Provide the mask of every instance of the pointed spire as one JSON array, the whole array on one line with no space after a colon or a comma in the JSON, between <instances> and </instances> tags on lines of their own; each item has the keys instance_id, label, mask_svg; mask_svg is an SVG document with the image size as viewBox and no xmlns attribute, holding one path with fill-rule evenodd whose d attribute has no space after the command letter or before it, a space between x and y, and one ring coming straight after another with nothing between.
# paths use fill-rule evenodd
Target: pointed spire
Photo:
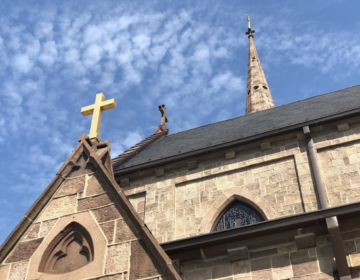
<instances>
[{"instance_id":1,"label":"pointed spire","mask_svg":"<svg viewBox=\"0 0 360 280\"><path fill-rule=\"evenodd\" d=\"M246 107L246 114L249 114L271 108L275 106L264 72L256 49L254 41L254 36L255 30L251 29L250 19L248 15L246 15L248 20L248 31L244 34L248 35L249 41L248 73L247 82Z\"/></svg>"}]
</instances>

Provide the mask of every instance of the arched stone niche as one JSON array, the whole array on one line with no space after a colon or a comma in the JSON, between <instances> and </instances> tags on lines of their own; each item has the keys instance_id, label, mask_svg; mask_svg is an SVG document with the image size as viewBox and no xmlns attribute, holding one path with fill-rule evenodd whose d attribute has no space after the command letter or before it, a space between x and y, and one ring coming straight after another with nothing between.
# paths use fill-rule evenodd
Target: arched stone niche
<instances>
[{"instance_id":1,"label":"arched stone niche","mask_svg":"<svg viewBox=\"0 0 360 280\"><path fill-rule=\"evenodd\" d=\"M253 208L260 213L264 220L274 219L278 217L277 216L275 210L261 197L257 195L250 191L242 189L236 188L231 188L224 192L213 204L210 208L207 213L203 218L198 229L198 233L200 234L212 232L217 222L222 216L224 212L228 209L229 205L233 204L236 201L243 202Z\"/></svg>"},{"instance_id":2,"label":"arched stone niche","mask_svg":"<svg viewBox=\"0 0 360 280\"><path fill-rule=\"evenodd\" d=\"M87 230L77 222L72 222L53 239L45 251L39 266L39 272L62 274L76 270L84 266L93 261L94 253L93 241Z\"/></svg>"},{"instance_id":3,"label":"arched stone niche","mask_svg":"<svg viewBox=\"0 0 360 280\"><path fill-rule=\"evenodd\" d=\"M27 279L58 280L66 279L67 280L74 280L92 277L101 276L104 268L104 260L107 243L97 224L92 216L89 212L81 212L83 213L74 214L59 218L56 224L50 232L45 238L30 260L30 264Z\"/></svg>"}]
</instances>

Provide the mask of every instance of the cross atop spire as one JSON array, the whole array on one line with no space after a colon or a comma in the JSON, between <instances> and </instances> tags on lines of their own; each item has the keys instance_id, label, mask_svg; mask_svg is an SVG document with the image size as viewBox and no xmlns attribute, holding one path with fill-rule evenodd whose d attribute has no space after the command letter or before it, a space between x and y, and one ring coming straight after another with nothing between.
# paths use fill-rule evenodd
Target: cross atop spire
<instances>
[{"instance_id":1,"label":"cross atop spire","mask_svg":"<svg viewBox=\"0 0 360 280\"><path fill-rule=\"evenodd\" d=\"M253 30L250 23L250 18L246 14L248 22L248 31L244 34L248 35L249 41L248 73L247 82L246 107L246 114L255 113L255 112L264 110L275 106L268 84L260 61L257 51L255 46L253 33L255 33L255 30Z\"/></svg>"},{"instance_id":2,"label":"cross atop spire","mask_svg":"<svg viewBox=\"0 0 360 280\"><path fill-rule=\"evenodd\" d=\"M248 35L248 39L249 38L251 37L249 36L254 37L253 34L254 32L255 34L255 30L252 30L251 24L250 22L250 18L246 13L246 15L248 22L248 31L244 34Z\"/></svg>"}]
</instances>

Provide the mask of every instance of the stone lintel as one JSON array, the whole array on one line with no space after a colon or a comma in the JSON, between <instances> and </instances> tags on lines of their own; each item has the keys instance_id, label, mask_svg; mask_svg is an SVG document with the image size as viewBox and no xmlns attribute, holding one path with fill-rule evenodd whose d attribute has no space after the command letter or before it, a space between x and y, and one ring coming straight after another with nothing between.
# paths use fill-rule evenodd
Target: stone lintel
<instances>
[{"instance_id":1,"label":"stone lintel","mask_svg":"<svg viewBox=\"0 0 360 280\"><path fill-rule=\"evenodd\" d=\"M124 178L126 179L122 179L120 182L120 186L122 187L130 185L130 181L129 178Z\"/></svg>"},{"instance_id":2,"label":"stone lintel","mask_svg":"<svg viewBox=\"0 0 360 280\"><path fill-rule=\"evenodd\" d=\"M232 159L236 157L236 155L235 151L229 151L231 152L227 152L225 155L225 158L228 159Z\"/></svg>"},{"instance_id":3,"label":"stone lintel","mask_svg":"<svg viewBox=\"0 0 360 280\"><path fill-rule=\"evenodd\" d=\"M337 125L337 128L339 132L345 131L350 129L349 125L348 123L345 123Z\"/></svg>"},{"instance_id":4,"label":"stone lintel","mask_svg":"<svg viewBox=\"0 0 360 280\"><path fill-rule=\"evenodd\" d=\"M266 150L271 149L271 145L270 142L264 142L266 143L262 143L261 142L260 147L262 151Z\"/></svg>"},{"instance_id":5,"label":"stone lintel","mask_svg":"<svg viewBox=\"0 0 360 280\"><path fill-rule=\"evenodd\" d=\"M188 170L196 169L198 166L198 165L197 161L192 161L187 163Z\"/></svg>"},{"instance_id":6,"label":"stone lintel","mask_svg":"<svg viewBox=\"0 0 360 280\"><path fill-rule=\"evenodd\" d=\"M308 233L310 234L298 235L300 236L295 236L294 240L298 250L311 248L316 247L316 238L314 234L312 233Z\"/></svg>"},{"instance_id":7,"label":"stone lintel","mask_svg":"<svg viewBox=\"0 0 360 280\"><path fill-rule=\"evenodd\" d=\"M248 251L247 247L242 247L238 248L230 249L227 250L229 261L232 262L244 260L247 260L248 258Z\"/></svg>"},{"instance_id":8,"label":"stone lintel","mask_svg":"<svg viewBox=\"0 0 360 280\"><path fill-rule=\"evenodd\" d=\"M157 169L155 170L156 174L156 177L161 177L165 175L165 170L163 169Z\"/></svg>"}]
</instances>

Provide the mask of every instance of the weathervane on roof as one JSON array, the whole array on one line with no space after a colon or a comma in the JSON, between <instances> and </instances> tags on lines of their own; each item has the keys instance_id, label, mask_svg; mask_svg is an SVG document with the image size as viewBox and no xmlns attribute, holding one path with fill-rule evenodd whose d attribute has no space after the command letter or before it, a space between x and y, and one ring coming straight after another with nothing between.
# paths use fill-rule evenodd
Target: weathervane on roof
<instances>
[{"instance_id":1,"label":"weathervane on roof","mask_svg":"<svg viewBox=\"0 0 360 280\"><path fill-rule=\"evenodd\" d=\"M247 19L248 23L248 31L244 34L248 35L248 38L253 37L254 37L253 34L254 32L255 34L255 30L252 30L251 24L250 21L250 17L246 14Z\"/></svg>"}]
</instances>

